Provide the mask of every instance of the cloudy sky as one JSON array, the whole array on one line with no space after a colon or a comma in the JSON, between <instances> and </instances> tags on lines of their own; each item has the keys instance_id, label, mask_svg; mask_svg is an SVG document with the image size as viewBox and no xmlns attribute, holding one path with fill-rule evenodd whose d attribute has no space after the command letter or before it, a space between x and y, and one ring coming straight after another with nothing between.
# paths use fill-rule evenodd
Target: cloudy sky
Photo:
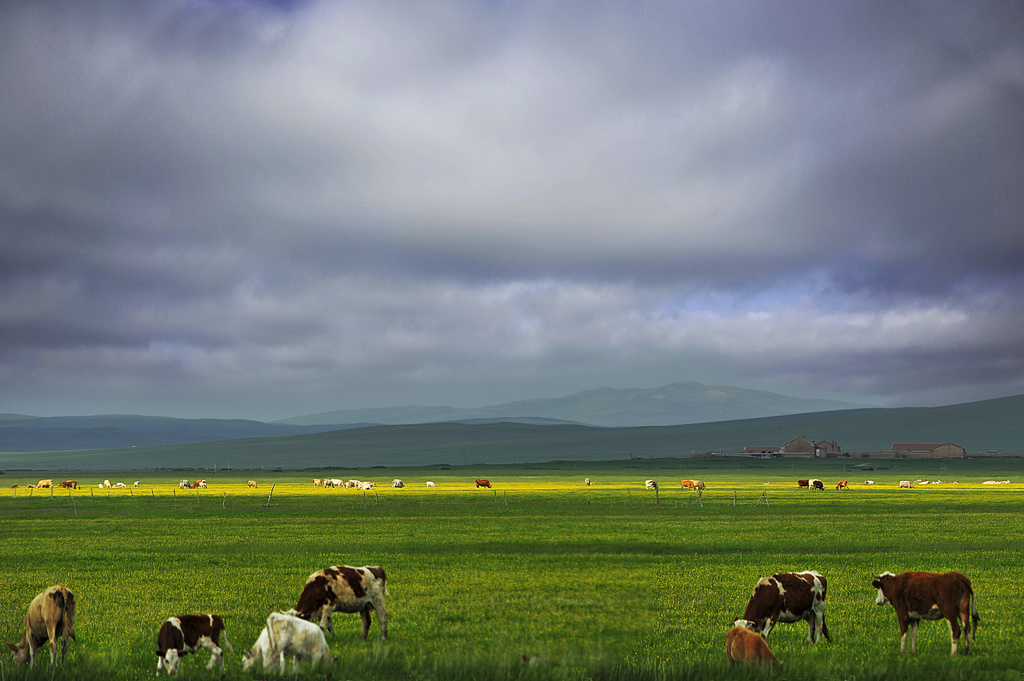
<instances>
[{"instance_id":1,"label":"cloudy sky","mask_svg":"<svg viewBox=\"0 0 1024 681\"><path fill-rule=\"evenodd\" d=\"M122 413L271 419L344 408L410 404L476 406L602 387L653 387L684 380L894 406L943 404L1024 393L1024 4L1018 1L749 2L488 0L370 1L156 0L135 2L10 0L0 4L0 411L40 415Z\"/></svg>"}]
</instances>

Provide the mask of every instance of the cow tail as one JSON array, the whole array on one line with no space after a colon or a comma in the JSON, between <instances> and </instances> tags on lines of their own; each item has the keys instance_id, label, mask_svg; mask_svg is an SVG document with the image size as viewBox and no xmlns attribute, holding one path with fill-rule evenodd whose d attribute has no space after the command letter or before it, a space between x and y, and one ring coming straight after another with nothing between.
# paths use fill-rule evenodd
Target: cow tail
<instances>
[{"instance_id":1,"label":"cow tail","mask_svg":"<svg viewBox=\"0 0 1024 681\"><path fill-rule=\"evenodd\" d=\"M273 664L277 665L278 653L276 643L278 639L274 627L273 618L268 617L266 625L268 636L268 642L271 654L270 659L274 661Z\"/></svg>"},{"instance_id":2,"label":"cow tail","mask_svg":"<svg viewBox=\"0 0 1024 681\"><path fill-rule=\"evenodd\" d=\"M223 647L226 651L234 653L233 648L230 643L227 636L226 627L222 629L222 634L224 638L224 645Z\"/></svg>"},{"instance_id":3,"label":"cow tail","mask_svg":"<svg viewBox=\"0 0 1024 681\"><path fill-rule=\"evenodd\" d=\"M972 635L976 632L978 624L980 621L980 616L978 612L974 593L971 590L970 597L970 605L971 623L973 630Z\"/></svg>"},{"instance_id":4,"label":"cow tail","mask_svg":"<svg viewBox=\"0 0 1024 681\"><path fill-rule=\"evenodd\" d=\"M832 639L828 630L827 623L824 613L822 613L822 633L827 641L831 643Z\"/></svg>"},{"instance_id":5,"label":"cow tail","mask_svg":"<svg viewBox=\"0 0 1024 681\"><path fill-rule=\"evenodd\" d=\"M67 644L66 642L69 637L77 643L77 641L74 630L74 623L76 607L76 598L62 583L61 588L64 599L64 619L63 642L62 647L66 648Z\"/></svg>"}]
</instances>

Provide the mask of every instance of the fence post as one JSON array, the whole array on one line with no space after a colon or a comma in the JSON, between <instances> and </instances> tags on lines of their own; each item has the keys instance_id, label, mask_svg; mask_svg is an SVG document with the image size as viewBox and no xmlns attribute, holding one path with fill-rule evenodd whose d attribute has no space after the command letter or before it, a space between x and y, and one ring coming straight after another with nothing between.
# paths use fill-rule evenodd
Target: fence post
<instances>
[{"instance_id":1,"label":"fence post","mask_svg":"<svg viewBox=\"0 0 1024 681\"><path fill-rule=\"evenodd\" d=\"M226 493L223 493L222 491L222 508L226 509L225 503Z\"/></svg>"},{"instance_id":2,"label":"fence post","mask_svg":"<svg viewBox=\"0 0 1024 681\"><path fill-rule=\"evenodd\" d=\"M50 499L52 502L53 496L53 486L51 483L50 490Z\"/></svg>"},{"instance_id":3,"label":"fence post","mask_svg":"<svg viewBox=\"0 0 1024 681\"><path fill-rule=\"evenodd\" d=\"M507 490L505 490L504 489L503 494L505 505L506 510L508 509L507 494Z\"/></svg>"},{"instance_id":4,"label":"fence post","mask_svg":"<svg viewBox=\"0 0 1024 681\"><path fill-rule=\"evenodd\" d=\"M660 504L659 491L660 490L656 487L655 486L656 498L656 505Z\"/></svg>"},{"instance_id":5,"label":"fence post","mask_svg":"<svg viewBox=\"0 0 1024 681\"><path fill-rule=\"evenodd\" d=\"M269 507L270 502L272 498L273 492L276 485L276 480L272 485L272 487L266 504L265 507Z\"/></svg>"},{"instance_id":6,"label":"fence post","mask_svg":"<svg viewBox=\"0 0 1024 681\"><path fill-rule=\"evenodd\" d=\"M701 508L703 508L702 497L702 490L698 490L698 503Z\"/></svg>"},{"instance_id":7,"label":"fence post","mask_svg":"<svg viewBox=\"0 0 1024 681\"><path fill-rule=\"evenodd\" d=\"M497 505L496 492L496 490L493 490L494 496L494 504Z\"/></svg>"},{"instance_id":8,"label":"fence post","mask_svg":"<svg viewBox=\"0 0 1024 681\"><path fill-rule=\"evenodd\" d=\"M737 494L735 489L734 492L734 508L737 504Z\"/></svg>"}]
</instances>

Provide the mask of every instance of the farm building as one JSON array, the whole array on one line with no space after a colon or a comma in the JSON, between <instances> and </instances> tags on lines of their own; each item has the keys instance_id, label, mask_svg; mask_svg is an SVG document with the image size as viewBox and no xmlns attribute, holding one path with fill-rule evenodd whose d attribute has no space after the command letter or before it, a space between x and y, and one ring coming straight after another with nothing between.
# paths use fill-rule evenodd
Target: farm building
<instances>
[{"instance_id":1,"label":"farm building","mask_svg":"<svg viewBox=\"0 0 1024 681\"><path fill-rule=\"evenodd\" d=\"M899 458L966 458L966 451L963 447L949 442L945 443L893 443L892 448L893 456Z\"/></svg>"},{"instance_id":2,"label":"farm building","mask_svg":"<svg viewBox=\"0 0 1024 681\"><path fill-rule=\"evenodd\" d=\"M782 448L783 455L789 457L831 458L837 456L841 453L841 449L837 443L833 441L812 441L802 436L790 441L784 444Z\"/></svg>"},{"instance_id":3,"label":"farm building","mask_svg":"<svg viewBox=\"0 0 1024 681\"><path fill-rule=\"evenodd\" d=\"M782 456L781 448L776 446L748 446L740 453L743 455L755 457L775 457Z\"/></svg>"}]
</instances>

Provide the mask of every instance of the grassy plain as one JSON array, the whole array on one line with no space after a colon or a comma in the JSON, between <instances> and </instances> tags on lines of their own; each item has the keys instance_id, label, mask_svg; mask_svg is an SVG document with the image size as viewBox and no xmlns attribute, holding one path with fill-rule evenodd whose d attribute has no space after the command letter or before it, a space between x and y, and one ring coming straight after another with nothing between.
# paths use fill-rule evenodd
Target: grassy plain
<instances>
[{"instance_id":1,"label":"grassy plain","mask_svg":"<svg viewBox=\"0 0 1024 681\"><path fill-rule=\"evenodd\" d=\"M819 569L829 579L827 618L834 641L811 646L803 624L778 626L768 642L784 665L769 675L779 679L924 679L956 677L1020 680L1024 669L1021 568L1024 564L1022 460L878 461L874 471L855 470L851 461L660 460L509 466L342 470L271 473L232 472L65 475L89 484L76 492L0 489L0 638L16 641L28 601L46 585L63 582L78 595L78 644L71 644L67 666L52 678L148 679L155 673L155 635L161 621L174 613L222 613L235 654L227 654L227 679L251 678L241 671L240 652L252 645L269 612L294 606L303 581L313 571L331 564L380 565L389 573L390 642L380 641L375 621L369 640L360 641L358 616L336 614L331 679L589 679L628 680L759 678L767 672L726 667L723 636L760 576L783 570ZM923 623L916 657L899 658L895 613L873 604L872 573L909 570L960 571L972 577L982 618L974 656L951 659L946 625ZM376 492L312 488L313 476L375 480ZM1 662L0 679L51 677L47 646L33 672ZM795 478L850 479L852 490L798 491ZM205 677L206 653L183 661L184 677ZM710 488L701 496L678 489L679 478L702 477ZM101 490L94 485L105 477L130 483L141 476L139 489ZM943 479L943 485L897 490L898 479ZM209 479L208 490L179 490L178 477ZM474 477L489 477L495 489L474 489ZM660 480L658 494L642 488L646 477ZM1007 478L1013 484L987 487L982 480ZM387 486L394 476L407 482L404 490ZM523 655L546 661L538 667L523 663ZM36 482L7 475L4 484ZM259 477L259 489L245 487L251 477Z\"/></svg>"}]
</instances>

